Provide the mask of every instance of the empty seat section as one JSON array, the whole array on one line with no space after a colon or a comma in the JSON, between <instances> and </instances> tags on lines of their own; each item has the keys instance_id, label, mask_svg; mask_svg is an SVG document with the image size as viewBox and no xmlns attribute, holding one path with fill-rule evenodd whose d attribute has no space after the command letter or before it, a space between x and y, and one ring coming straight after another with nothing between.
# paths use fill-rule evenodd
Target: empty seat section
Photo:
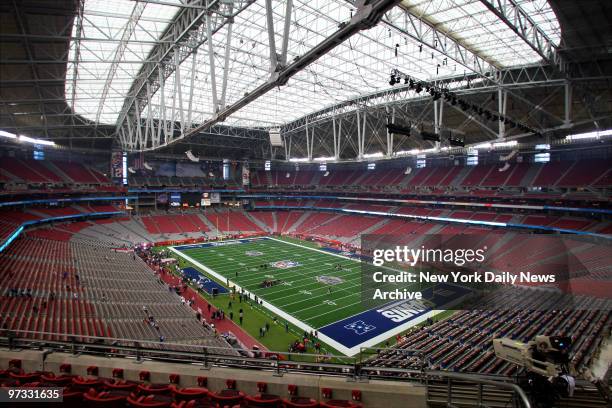
<instances>
[{"instance_id":1,"label":"empty seat section","mask_svg":"<svg viewBox=\"0 0 612 408\"><path fill-rule=\"evenodd\" d=\"M532 185L537 186L543 187L555 185L560 179L563 174L572 166L573 162L557 162L553 163L549 163L541 166L540 170Z\"/></svg>"},{"instance_id":2,"label":"empty seat section","mask_svg":"<svg viewBox=\"0 0 612 408\"><path fill-rule=\"evenodd\" d=\"M0 161L0 169L17 177L27 182L39 183L43 183L53 181L40 174L28 166L28 161L22 161L14 158L8 157L3 157Z\"/></svg>"},{"instance_id":3,"label":"empty seat section","mask_svg":"<svg viewBox=\"0 0 612 408\"><path fill-rule=\"evenodd\" d=\"M572 167L556 184L558 186L575 186L580 187L589 185L599 178L603 174L612 168L612 161L606 160L582 160L575 163Z\"/></svg>"},{"instance_id":4,"label":"empty seat section","mask_svg":"<svg viewBox=\"0 0 612 408\"><path fill-rule=\"evenodd\" d=\"M482 185L482 183L485 178L493 169L493 166L487 165L478 165L474 167L462 181L460 184L463 186L475 186Z\"/></svg>"},{"instance_id":5,"label":"empty seat section","mask_svg":"<svg viewBox=\"0 0 612 408\"><path fill-rule=\"evenodd\" d=\"M53 165L54 165L76 183L99 184L98 179L91 174L88 169L79 163L69 162L63 162L53 161Z\"/></svg>"},{"instance_id":6,"label":"empty seat section","mask_svg":"<svg viewBox=\"0 0 612 408\"><path fill-rule=\"evenodd\" d=\"M506 181L504 185L509 186L523 186L523 180L525 177L531 166L530 164L526 163L519 163L513 165L507 172L511 173L509 177Z\"/></svg>"}]
</instances>

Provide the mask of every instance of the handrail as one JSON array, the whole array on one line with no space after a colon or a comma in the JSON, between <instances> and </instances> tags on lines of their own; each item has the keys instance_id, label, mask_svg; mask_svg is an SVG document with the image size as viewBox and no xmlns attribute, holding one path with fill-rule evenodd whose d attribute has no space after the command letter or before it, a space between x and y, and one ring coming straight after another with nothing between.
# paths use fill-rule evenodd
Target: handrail
<instances>
[{"instance_id":1,"label":"handrail","mask_svg":"<svg viewBox=\"0 0 612 408\"><path fill-rule=\"evenodd\" d=\"M487 379L480 375L433 370L425 370L424 373L428 376L447 378L447 379L452 380L452 379L470 382L474 382L479 384L495 386L499 388L511 390L517 394L521 400L525 408L531 408L531 404L527 395L522 388L517 385L512 383Z\"/></svg>"},{"instance_id":2,"label":"handrail","mask_svg":"<svg viewBox=\"0 0 612 408\"><path fill-rule=\"evenodd\" d=\"M451 396L450 385L453 380L493 386L500 389L510 390L517 395L525 408L531 408L531 404L527 395L522 388L513 383L494 376L452 372L437 370L406 368L367 365L356 358L352 358L352 364L342 363L307 361L291 358L292 356L320 358L320 355L261 351L263 357L240 355L237 349L211 346L175 343L163 343L146 340L125 339L19 330L13 331L5 330L0 332L0 346L7 345L10 351L19 348L44 349L48 352L70 352L74 354L85 353L93 355L102 354L107 357L111 356L134 358L138 361L145 359L159 359L169 362L195 364L200 363L205 369L214 365L230 367L253 368L275 372L280 375L291 370L301 373L317 375L338 376L358 379L366 370L375 370L410 375L406 377L381 377L385 379L413 380L422 384L439 379L447 379L449 383L449 400ZM29 335L41 335L68 336L71 341L33 339L29 337L16 337L19 333ZM76 338L87 338L95 342L78 342ZM290 357L287 359L269 358L272 355ZM409 350L417 355L422 354L421 350ZM141 347L143 345L154 344L156 348ZM483 396L481 387L478 398Z\"/></svg>"},{"instance_id":3,"label":"handrail","mask_svg":"<svg viewBox=\"0 0 612 408\"><path fill-rule=\"evenodd\" d=\"M93 355L100 354L107 356L133 357L139 360L144 358L172 360L178 363L187 363L200 362L206 367L215 364L226 366L234 364L243 366L248 363L251 368L272 369L287 371L291 369L302 372L307 371L319 373L323 370L328 370L326 374L335 373L353 376L358 372L358 365L356 359L343 356L309 354L305 353L276 352L261 350L242 350L229 347L224 347L179 343L160 342L156 341L103 337L20 330L6 330L0 332L0 345L6 345L9 349L22 348L43 348L58 351L69 351L75 354L85 352ZM70 341L37 339L32 336L55 336L68 337ZM321 358L329 361L315 361ZM350 363L336 363L341 360ZM81 341L77 339L86 339L89 341Z\"/></svg>"}]
</instances>

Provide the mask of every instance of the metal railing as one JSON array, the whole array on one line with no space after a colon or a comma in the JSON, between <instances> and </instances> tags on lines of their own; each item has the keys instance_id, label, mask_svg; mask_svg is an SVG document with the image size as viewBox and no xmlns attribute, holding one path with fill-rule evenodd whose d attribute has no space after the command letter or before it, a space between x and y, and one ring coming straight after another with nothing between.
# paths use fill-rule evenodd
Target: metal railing
<instances>
[{"instance_id":1,"label":"metal railing","mask_svg":"<svg viewBox=\"0 0 612 408\"><path fill-rule=\"evenodd\" d=\"M529 398L522 388L516 384L496 379L492 379L485 376L471 374L429 370L425 370L424 373L427 389L427 399L428 403L432 402L445 403L446 407L450 408L455 407L454 402L454 391L453 384L461 383L472 388L476 384L476 396L464 396L461 405L465 405L467 400L474 406L481 407L487 406L484 394L484 386L489 386L493 387L497 390L505 390L511 392L511 402L513 407L520 408L531 408L532 405ZM435 401L430 396L432 382L442 383L446 382L446 397L444 401L441 400Z\"/></svg>"},{"instance_id":2,"label":"metal railing","mask_svg":"<svg viewBox=\"0 0 612 408\"><path fill-rule=\"evenodd\" d=\"M365 381L372 379L415 382L427 387L429 400L429 388L435 384L439 385L445 383L447 387L445 403L447 407L453 407L453 383L469 384L472 389L475 384L479 392L473 402L483 407L483 386L490 386L498 390L506 390L512 392L512 400L519 403L516 407L531 408L529 400L524 391L517 385L492 376L487 376L441 371L428 370L426 357L421 350L405 349L365 348L355 357L342 357L343 360L336 360L339 356L281 352L249 351L210 346L127 339L86 336L74 336L47 332L25 331L2 331L0 335L0 347L5 347L10 350L35 349L51 352L122 358L139 361L152 360L181 364L199 365L201 369L206 370L214 366L256 369L272 372L279 376L290 372L315 375L340 376L353 381ZM378 366L372 358L390 350L397 354L394 359L384 358ZM401 367L386 366L408 360L412 363ZM68 337L68 341L62 340L48 340L44 337ZM338 363L333 361L346 361Z\"/></svg>"}]
</instances>

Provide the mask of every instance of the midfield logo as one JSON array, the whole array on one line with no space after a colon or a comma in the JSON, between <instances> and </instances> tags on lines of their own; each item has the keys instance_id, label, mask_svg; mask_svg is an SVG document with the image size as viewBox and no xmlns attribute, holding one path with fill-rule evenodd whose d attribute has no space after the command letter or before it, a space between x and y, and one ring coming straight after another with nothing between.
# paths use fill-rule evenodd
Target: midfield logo
<instances>
[{"instance_id":1,"label":"midfield logo","mask_svg":"<svg viewBox=\"0 0 612 408\"><path fill-rule=\"evenodd\" d=\"M321 283L331 285L335 285L339 284L344 283L344 280L340 278L335 276L322 275L316 277L316 280Z\"/></svg>"},{"instance_id":2,"label":"midfield logo","mask_svg":"<svg viewBox=\"0 0 612 408\"><path fill-rule=\"evenodd\" d=\"M376 329L376 326L371 325L366 323L362 320L359 320L344 326L345 329L354 331L357 335L362 335L366 333Z\"/></svg>"},{"instance_id":3,"label":"midfield logo","mask_svg":"<svg viewBox=\"0 0 612 408\"><path fill-rule=\"evenodd\" d=\"M270 263L271 266L277 268L282 269L286 269L295 267L300 266L300 263L295 261L287 260L281 260L283 261L278 261Z\"/></svg>"}]
</instances>

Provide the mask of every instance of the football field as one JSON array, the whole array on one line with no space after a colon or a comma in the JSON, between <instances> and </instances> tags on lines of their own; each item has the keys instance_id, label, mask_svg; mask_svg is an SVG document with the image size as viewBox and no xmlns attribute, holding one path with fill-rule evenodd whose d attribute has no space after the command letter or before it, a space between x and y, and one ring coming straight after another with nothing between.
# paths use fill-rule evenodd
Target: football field
<instances>
[{"instance_id":1,"label":"football field","mask_svg":"<svg viewBox=\"0 0 612 408\"><path fill-rule=\"evenodd\" d=\"M268 302L313 328L317 329L346 317L356 314L364 310L360 305L361 269L359 262L329 253L316 251L309 247L293 245L287 242L268 239L259 239L246 242L230 241L237 243L200 248L181 249L182 253L211 269L250 293ZM262 287L262 282L267 281L278 280L278 283L270 287Z\"/></svg>"},{"instance_id":2,"label":"football field","mask_svg":"<svg viewBox=\"0 0 612 408\"><path fill-rule=\"evenodd\" d=\"M169 247L172 251L197 267L203 277L210 276L228 287L234 287L260 299L263 306L278 316L281 322L285 320L306 331L318 330L320 339L347 355L354 355L363 347L370 347L426 319L439 311L407 304L405 301L394 302L382 308L368 310L361 302L361 265L359 260L351 258L342 253L312 247L308 244L269 237L262 237Z\"/></svg>"}]
</instances>

